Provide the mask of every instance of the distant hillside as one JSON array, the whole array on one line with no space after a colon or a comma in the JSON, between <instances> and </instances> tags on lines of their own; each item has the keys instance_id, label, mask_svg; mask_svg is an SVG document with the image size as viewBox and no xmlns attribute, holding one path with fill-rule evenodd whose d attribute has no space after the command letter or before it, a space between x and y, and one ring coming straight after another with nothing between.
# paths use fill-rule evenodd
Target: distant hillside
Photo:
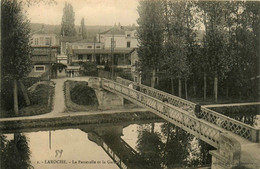
<instances>
[{"instance_id":1,"label":"distant hillside","mask_svg":"<svg viewBox=\"0 0 260 169\"><path fill-rule=\"evenodd\" d=\"M31 32L34 33L42 33L53 34L60 35L61 25L52 25L36 23L32 23L30 24ZM87 39L93 39L95 35L99 33L107 30L111 28L113 26L88 26L88 25L86 26L87 32ZM80 26L78 25L75 26L77 33L78 33L80 29Z\"/></svg>"}]
</instances>

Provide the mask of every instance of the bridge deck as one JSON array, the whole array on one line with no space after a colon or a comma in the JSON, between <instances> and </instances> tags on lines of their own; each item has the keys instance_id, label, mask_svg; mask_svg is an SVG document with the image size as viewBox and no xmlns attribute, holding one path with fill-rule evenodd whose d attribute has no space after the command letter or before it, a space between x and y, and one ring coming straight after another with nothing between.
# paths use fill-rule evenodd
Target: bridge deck
<instances>
[{"instance_id":1,"label":"bridge deck","mask_svg":"<svg viewBox=\"0 0 260 169\"><path fill-rule=\"evenodd\" d=\"M199 119L187 111L182 109L181 107L187 106L194 110L195 104L186 100L177 97L144 85L140 85L140 91L137 91L128 87L128 83L134 83L118 77L117 82L105 79L102 79L102 87L107 90L122 96L136 104L149 109L152 112L163 118L168 121L182 128L192 134L205 141L215 147L219 146L218 145L218 140L220 133L229 131L237 135L245 138L251 141L257 142L259 135L258 136L259 130L255 128L230 118L209 109L202 107L201 115L201 119ZM167 98L170 104L167 104L161 101L163 98ZM217 126L219 121L221 121L221 125Z\"/></svg>"}]
</instances>

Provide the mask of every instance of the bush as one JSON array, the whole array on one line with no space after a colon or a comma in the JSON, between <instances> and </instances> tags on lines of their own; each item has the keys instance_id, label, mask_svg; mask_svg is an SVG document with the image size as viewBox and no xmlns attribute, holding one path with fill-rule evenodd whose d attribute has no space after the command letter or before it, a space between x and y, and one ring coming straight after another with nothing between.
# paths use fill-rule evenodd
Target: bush
<instances>
[{"instance_id":1,"label":"bush","mask_svg":"<svg viewBox=\"0 0 260 169\"><path fill-rule=\"evenodd\" d=\"M37 85L34 91L29 93L28 92L31 103L31 105L29 106L25 106L25 104L23 100L21 92L18 93L19 105L19 116L25 116L41 114L50 112L52 109L52 103L54 92L54 87L51 86L47 84L40 84L38 85ZM13 113L12 104L13 104L12 93L9 101L11 101L9 104L7 98L1 99L1 103L4 99L5 104L4 107L5 105L4 113L1 114L1 117L12 117L16 115ZM10 109L7 109L8 104L10 107ZM12 87L13 86L9 87L12 88Z\"/></svg>"},{"instance_id":2,"label":"bush","mask_svg":"<svg viewBox=\"0 0 260 169\"><path fill-rule=\"evenodd\" d=\"M28 88L32 86L34 84L40 81L40 78L36 77L25 77L27 78L23 78L22 81L25 87Z\"/></svg>"},{"instance_id":3,"label":"bush","mask_svg":"<svg viewBox=\"0 0 260 169\"><path fill-rule=\"evenodd\" d=\"M47 105L48 103L50 89L51 87L47 85L43 84L39 84L35 89L35 90L32 94L31 92L30 98L32 106L33 105Z\"/></svg>"},{"instance_id":4,"label":"bush","mask_svg":"<svg viewBox=\"0 0 260 169\"><path fill-rule=\"evenodd\" d=\"M115 72L116 72L116 76L118 76L125 79L133 81L133 80L132 76L130 72L126 72L121 69L116 69Z\"/></svg>"},{"instance_id":5,"label":"bush","mask_svg":"<svg viewBox=\"0 0 260 169\"><path fill-rule=\"evenodd\" d=\"M81 105L95 105L97 102L97 98L94 90L91 88L87 86L87 83L83 84L81 83L79 83L75 85L76 86L72 88L70 92L71 100L75 103Z\"/></svg>"},{"instance_id":6,"label":"bush","mask_svg":"<svg viewBox=\"0 0 260 169\"><path fill-rule=\"evenodd\" d=\"M97 76L98 74L97 67L95 63L93 62L86 62L82 63L82 66L84 69L82 72L83 75L86 76Z\"/></svg>"}]
</instances>

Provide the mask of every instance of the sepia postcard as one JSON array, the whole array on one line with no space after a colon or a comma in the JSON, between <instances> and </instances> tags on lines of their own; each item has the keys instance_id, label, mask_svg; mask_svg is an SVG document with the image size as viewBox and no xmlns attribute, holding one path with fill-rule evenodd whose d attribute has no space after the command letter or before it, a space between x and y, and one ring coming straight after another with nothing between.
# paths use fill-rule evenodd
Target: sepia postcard
<instances>
[{"instance_id":1,"label":"sepia postcard","mask_svg":"<svg viewBox=\"0 0 260 169\"><path fill-rule=\"evenodd\" d=\"M184 168L193 169L260 169L260 163L260 22L260 2L256 1L144 0L1 0L1 25L0 92L1 96L0 119L0 169L179 169Z\"/></svg>"}]
</instances>

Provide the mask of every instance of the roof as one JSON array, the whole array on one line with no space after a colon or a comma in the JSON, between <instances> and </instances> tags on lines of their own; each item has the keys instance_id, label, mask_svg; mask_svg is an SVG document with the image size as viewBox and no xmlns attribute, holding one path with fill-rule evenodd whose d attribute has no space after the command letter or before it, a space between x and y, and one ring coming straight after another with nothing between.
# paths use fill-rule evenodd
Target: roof
<instances>
[{"instance_id":1,"label":"roof","mask_svg":"<svg viewBox=\"0 0 260 169\"><path fill-rule=\"evenodd\" d=\"M82 37L76 36L65 36L60 38L62 39L59 41L64 42L74 42L82 40Z\"/></svg>"},{"instance_id":2,"label":"roof","mask_svg":"<svg viewBox=\"0 0 260 169\"><path fill-rule=\"evenodd\" d=\"M94 50L92 49L75 49L73 50L74 54L92 54ZM133 50L132 48L129 48L125 49L114 49L114 53L121 53L119 54L129 53ZM95 53L98 54L98 53L101 54L109 54L111 53L111 49L102 49L100 50L95 50Z\"/></svg>"},{"instance_id":3,"label":"roof","mask_svg":"<svg viewBox=\"0 0 260 169\"><path fill-rule=\"evenodd\" d=\"M85 45L83 44L87 45L90 44L94 44L94 41L92 40L93 41L89 40L84 39L84 40L72 42L70 44L74 45L76 44ZM95 42L96 45L100 45L104 43L101 42Z\"/></svg>"},{"instance_id":4,"label":"roof","mask_svg":"<svg viewBox=\"0 0 260 169\"><path fill-rule=\"evenodd\" d=\"M114 33L114 35L125 35L125 31L132 31L136 29L135 27L129 26L115 26L106 31L99 33L101 34L105 34L109 35Z\"/></svg>"},{"instance_id":5,"label":"roof","mask_svg":"<svg viewBox=\"0 0 260 169\"><path fill-rule=\"evenodd\" d=\"M94 39L83 39L81 40L74 42L76 43L94 43ZM97 43L97 42L96 41L96 43Z\"/></svg>"}]
</instances>

